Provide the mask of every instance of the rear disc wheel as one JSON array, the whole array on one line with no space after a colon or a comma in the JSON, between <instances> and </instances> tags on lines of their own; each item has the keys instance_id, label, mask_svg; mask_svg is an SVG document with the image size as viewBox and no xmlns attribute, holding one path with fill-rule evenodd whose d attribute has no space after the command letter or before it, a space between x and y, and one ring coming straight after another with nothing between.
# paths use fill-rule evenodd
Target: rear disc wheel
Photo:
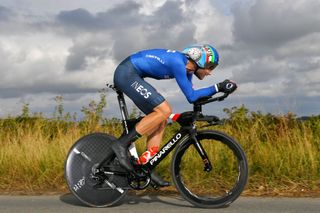
<instances>
[{"instance_id":1,"label":"rear disc wheel","mask_svg":"<svg viewBox=\"0 0 320 213\"><path fill-rule=\"evenodd\" d=\"M112 173L100 175L94 175L96 167L105 159L108 160L101 166L104 168L120 168L120 166L115 164L115 159L114 154L110 147L112 143L117 139L110 135L102 133L93 133L80 138L71 148L67 156L65 164L65 178L70 191L83 203L89 206L98 207L105 207L113 205L119 202L127 193L128 189L126 176L113 175ZM106 180L110 183L116 184L121 190L114 189L104 181Z\"/></svg>"}]
</instances>

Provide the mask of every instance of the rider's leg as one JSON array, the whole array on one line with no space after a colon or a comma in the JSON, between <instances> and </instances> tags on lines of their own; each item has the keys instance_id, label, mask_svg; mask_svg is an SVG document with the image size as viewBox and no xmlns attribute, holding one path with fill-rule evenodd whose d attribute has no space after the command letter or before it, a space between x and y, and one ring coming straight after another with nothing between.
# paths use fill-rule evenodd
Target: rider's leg
<instances>
[{"instance_id":1,"label":"rider's leg","mask_svg":"<svg viewBox=\"0 0 320 213\"><path fill-rule=\"evenodd\" d=\"M151 134L148 134L147 139L146 151L139 157L140 163L143 164L147 163L158 151L160 144L162 140L164 131L166 126L167 121L163 121Z\"/></svg>"},{"instance_id":2,"label":"rider's leg","mask_svg":"<svg viewBox=\"0 0 320 213\"><path fill-rule=\"evenodd\" d=\"M147 134L156 130L157 127L165 121L167 120L171 113L171 108L168 102L166 101L163 102L153 109L153 112L147 115L138 123L134 129L130 131L127 135L122 135L117 142L112 144L112 148L116 155L119 160L119 162L126 170L130 171L134 171L134 169L130 162L130 160L127 153L127 149L130 144L139 137L144 134Z\"/></svg>"},{"instance_id":3,"label":"rider's leg","mask_svg":"<svg viewBox=\"0 0 320 213\"><path fill-rule=\"evenodd\" d=\"M113 150L117 157L121 166L125 168L128 171L134 171L134 169L130 162L130 160L128 154L128 146L130 146L130 144L141 136L135 129L133 129L127 134L123 135L116 141L111 145L112 150Z\"/></svg>"},{"instance_id":4,"label":"rider's leg","mask_svg":"<svg viewBox=\"0 0 320 213\"><path fill-rule=\"evenodd\" d=\"M147 148L146 146L147 151L143 153L140 157L140 162L143 163L147 163L151 157L153 157L158 151L158 149L162 140L165 128L166 128L167 120L165 120L158 126L156 128L152 133L148 135L147 142ZM152 183L156 185L158 187L164 187L172 185L168 182L164 180L159 176L157 174L154 170L151 173L151 179Z\"/></svg>"},{"instance_id":5,"label":"rider's leg","mask_svg":"<svg viewBox=\"0 0 320 213\"><path fill-rule=\"evenodd\" d=\"M167 122L167 120L165 120L159 125L155 131L148 135L147 140L147 145L146 149L148 150L152 148L153 147L160 147L160 143L161 143L166 126Z\"/></svg>"}]
</instances>

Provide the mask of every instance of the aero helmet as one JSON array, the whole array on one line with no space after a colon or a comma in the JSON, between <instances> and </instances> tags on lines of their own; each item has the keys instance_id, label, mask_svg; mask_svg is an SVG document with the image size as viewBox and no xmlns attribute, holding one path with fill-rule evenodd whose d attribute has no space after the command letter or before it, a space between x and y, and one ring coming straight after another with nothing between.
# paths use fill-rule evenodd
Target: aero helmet
<instances>
[{"instance_id":1,"label":"aero helmet","mask_svg":"<svg viewBox=\"0 0 320 213\"><path fill-rule=\"evenodd\" d=\"M193 45L186 48L182 51L188 58L192 60L201 68L213 68L217 66L219 61L219 57L218 53L214 47L210 45L206 44L202 44L204 45Z\"/></svg>"}]
</instances>

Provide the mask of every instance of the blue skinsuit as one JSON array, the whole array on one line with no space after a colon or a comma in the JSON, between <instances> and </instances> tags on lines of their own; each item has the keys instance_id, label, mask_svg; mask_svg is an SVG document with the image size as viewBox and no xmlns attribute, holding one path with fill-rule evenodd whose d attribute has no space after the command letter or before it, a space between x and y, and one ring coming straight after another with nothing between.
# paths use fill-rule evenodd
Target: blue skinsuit
<instances>
[{"instance_id":1,"label":"blue skinsuit","mask_svg":"<svg viewBox=\"0 0 320 213\"><path fill-rule=\"evenodd\" d=\"M130 97L137 106L146 114L151 113L155 107L162 103L165 100L162 95L157 92L149 83L142 79L148 77L160 80L163 79L170 79L174 78L189 102L192 103L202 97L211 96L217 92L214 86L209 87L196 90L193 89L192 84L192 74L188 74L185 67L188 61L185 55L180 52L166 49L152 49L150 50L143 50L132 55L119 64L119 65L115 71L114 78L115 86L125 93L129 97Z\"/></svg>"},{"instance_id":2,"label":"blue skinsuit","mask_svg":"<svg viewBox=\"0 0 320 213\"><path fill-rule=\"evenodd\" d=\"M141 77L150 77L156 79L170 79L175 78L179 86L189 102L191 103L194 102L200 98L206 96L211 96L217 92L214 86L209 87L196 90L193 89L192 84L192 74L187 74L185 66L186 66L188 60L185 55L179 52L163 49L153 49L151 50L145 50L134 54L130 57L131 61Z\"/></svg>"}]
</instances>

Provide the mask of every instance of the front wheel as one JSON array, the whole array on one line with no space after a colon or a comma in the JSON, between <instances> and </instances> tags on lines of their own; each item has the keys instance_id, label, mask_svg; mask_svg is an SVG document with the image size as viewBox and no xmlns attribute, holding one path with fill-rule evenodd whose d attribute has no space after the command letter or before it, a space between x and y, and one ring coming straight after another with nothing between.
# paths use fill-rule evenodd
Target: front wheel
<instances>
[{"instance_id":1,"label":"front wheel","mask_svg":"<svg viewBox=\"0 0 320 213\"><path fill-rule=\"evenodd\" d=\"M209 131L202 131L197 133L196 138L203 148L212 167L208 168L208 161L201 158L198 147L196 150L196 143L191 139L185 141L181 143L175 152L172 163L172 177L177 189L186 200L196 206L204 208L217 208L228 205L238 198L245 186L248 178L248 164L244 152L238 143L232 138L221 132L207 130Z\"/></svg>"}]
</instances>

